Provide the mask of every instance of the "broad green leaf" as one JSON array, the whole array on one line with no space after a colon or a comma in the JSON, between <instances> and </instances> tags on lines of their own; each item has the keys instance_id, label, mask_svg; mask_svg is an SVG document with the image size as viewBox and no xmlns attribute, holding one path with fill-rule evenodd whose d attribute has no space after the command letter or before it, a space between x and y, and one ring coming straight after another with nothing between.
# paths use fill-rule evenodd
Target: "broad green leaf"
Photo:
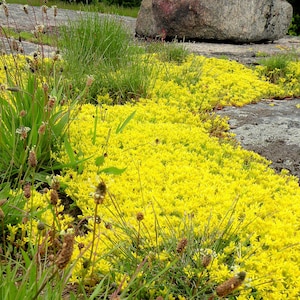
<instances>
[{"instance_id":1,"label":"broad green leaf","mask_svg":"<svg viewBox=\"0 0 300 300\"><path fill-rule=\"evenodd\" d=\"M114 167L108 167L110 168L106 168L99 171L98 173L103 173L113 175L119 175L123 173L127 168L121 169Z\"/></svg>"},{"instance_id":2,"label":"broad green leaf","mask_svg":"<svg viewBox=\"0 0 300 300\"><path fill-rule=\"evenodd\" d=\"M6 183L3 187L0 187L1 188L2 188L0 192L0 199L3 199L8 198L10 190L10 183Z\"/></svg>"},{"instance_id":3,"label":"broad green leaf","mask_svg":"<svg viewBox=\"0 0 300 300\"><path fill-rule=\"evenodd\" d=\"M103 166L104 160L105 159L103 155L101 156L100 156L95 159L95 163L97 167L101 166L102 164Z\"/></svg>"}]
</instances>

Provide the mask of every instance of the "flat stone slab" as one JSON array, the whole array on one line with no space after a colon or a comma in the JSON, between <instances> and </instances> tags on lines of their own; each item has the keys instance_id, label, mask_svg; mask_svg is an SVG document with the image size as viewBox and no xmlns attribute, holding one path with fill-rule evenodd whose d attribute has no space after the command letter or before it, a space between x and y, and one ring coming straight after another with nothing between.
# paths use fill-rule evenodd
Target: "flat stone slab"
<instances>
[{"instance_id":1,"label":"flat stone slab","mask_svg":"<svg viewBox=\"0 0 300 300\"><path fill-rule=\"evenodd\" d=\"M265 100L258 103L244 106L239 108L233 107L226 107L218 112L219 115L229 117L229 123L231 130L236 136L236 138L245 149L254 151L272 161L272 167L278 171L286 168L292 174L300 178L300 99L294 99L292 100Z\"/></svg>"},{"instance_id":2,"label":"flat stone slab","mask_svg":"<svg viewBox=\"0 0 300 300\"><path fill-rule=\"evenodd\" d=\"M184 43L183 45L191 52L199 55L203 55L209 57L226 58L234 60L244 64L255 64L261 59L272 55L279 54L292 53L300 56L300 37L291 36L287 36L281 39L277 40L273 42L250 44L242 44L240 45L225 43L199 42L195 43Z\"/></svg>"}]
</instances>

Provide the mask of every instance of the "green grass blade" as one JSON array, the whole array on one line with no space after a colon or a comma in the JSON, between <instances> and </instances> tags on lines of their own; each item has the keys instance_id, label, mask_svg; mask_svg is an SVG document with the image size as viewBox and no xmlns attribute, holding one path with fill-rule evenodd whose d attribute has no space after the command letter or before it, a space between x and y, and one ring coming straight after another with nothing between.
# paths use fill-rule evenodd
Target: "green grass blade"
<instances>
[{"instance_id":1,"label":"green grass blade","mask_svg":"<svg viewBox=\"0 0 300 300\"><path fill-rule=\"evenodd\" d=\"M136 111L133 112L128 116L124 122L119 124L116 130L116 134L121 133L125 128L128 124L133 118L135 115Z\"/></svg>"}]
</instances>

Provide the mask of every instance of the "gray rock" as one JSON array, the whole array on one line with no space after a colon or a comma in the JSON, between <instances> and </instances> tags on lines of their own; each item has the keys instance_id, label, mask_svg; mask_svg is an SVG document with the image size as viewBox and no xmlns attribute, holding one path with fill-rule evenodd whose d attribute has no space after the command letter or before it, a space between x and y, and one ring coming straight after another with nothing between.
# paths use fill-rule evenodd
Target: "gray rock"
<instances>
[{"instance_id":1,"label":"gray rock","mask_svg":"<svg viewBox=\"0 0 300 300\"><path fill-rule=\"evenodd\" d=\"M229 123L231 130L236 136L236 138L243 148L254 151L264 157L271 161L271 165L275 170L279 172L283 169L289 170L291 174L298 177L300 182L300 108L296 108L300 106L300 99L295 99L289 100L265 100L255 104L251 104L241 107L227 107L216 112L221 116L225 116L229 117Z\"/></svg>"},{"instance_id":2,"label":"gray rock","mask_svg":"<svg viewBox=\"0 0 300 300\"><path fill-rule=\"evenodd\" d=\"M226 41L231 41L235 43L244 43L266 41L273 41L281 38L285 36L292 19L293 8L286 0L178 0L143 0L141 5L136 24L136 35L143 37L149 37L153 38L162 37L186 39Z\"/></svg>"}]
</instances>

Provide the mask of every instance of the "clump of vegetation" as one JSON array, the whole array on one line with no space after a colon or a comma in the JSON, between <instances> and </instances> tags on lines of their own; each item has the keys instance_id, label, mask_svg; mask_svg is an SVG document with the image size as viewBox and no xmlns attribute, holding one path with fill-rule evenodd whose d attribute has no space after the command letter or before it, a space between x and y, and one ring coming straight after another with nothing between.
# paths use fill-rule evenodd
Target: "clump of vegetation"
<instances>
[{"instance_id":1,"label":"clump of vegetation","mask_svg":"<svg viewBox=\"0 0 300 300\"><path fill-rule=\"evenodd\" d=\"M94 100L99 93L107 93L114 99L114 103L120 103L132 99L137 99L142 96L146 97L150 73L152 68L147 65L141 55L144 52L142 48L136 46L131 36L121 22L111 17L106 17L100 18L96 15L86 18L82 18L76 23L71 23L61 30L60 46L67 66L66 71L70 75L70 80L74 86L81 90L85 83L83 79L87 74L92 74L95 80L90 91L90 97Z\"/></svg>"},{"instance_id":2,"label":"clump of vegetation","mask_svg":"<svg viewBox=\"0 0 300 300\"><path fill-rule=\"evenodd\" d=\"M300 77L299 60L298 54L293 52L283 54L277 54L270 57L266 57L259 60L259 66L256 67L256 71L262 79L266 80L281 87L282 92L276 96L279 98L290 97L296 97L300 95L299 82Z\"/></svg>"},{"instance_id":3,"label":"clump of vegetation","mask_svg":"<svg viewBox=\"0 0 300 300\"><path fill-rule=\"evenodd\" d=\"M183 44L178 43L178 41L174 40L173 42L169 43L164 42L164 40L154 40L149 42L148 43L147 41L145 46L147 53L156 53L161 61L170 62L175 62L180 63L184 62L187 57L189 53L187 49L185 48Z\"/></svg>"},{"instance_id":4,"label":"clump of vegetation","mask_svg":"<svg viewBox=\"0 0 300 300\"><path fill-rule=\"evenodd\" d=\"M37 180L35 171L40 181L42 178L42 174L47 175L52 171L63 167L56 164L51 158L51 151L55 151L57 145L64 141L66 132L71 121L76 113L78 101L69 102L65 93L64 85L60 83L61 75L56 66L60 64L57 60L57 53L49 60L42 60L37 53L32 58L12 60L12 57L2 57L2 67L5 71L5 77L0 98L1 111L0 112L1 119L0 136L0 175L1 181L12 184L13 186L18 185L21 180L26 181L30 180L30 176L34 174L32 180ZM45 71L51 72L51 80L47 80ZM79 96L83 96L86 92L87 86ZM81 99L81 104L85 100Z\"/></svg>"},{"instance_id":5,"label":"clump of vegetation","mask_svg":"<svg viewBox=\"0 0 300 300\"><path fill-rule=\"evenodd\" d=\"M298 14L294 14L291 25L290 26L288 32L289 35L295 36L299 36L300 34L300 15Z\"/></svg>"},{"instance_id":6,"label":"clump of vegetation","mask_svg":"<svg viewBox=\"0 0 300 300\"><path fill-rule=\"evenodd\" d=\"M139 7L141 4L141 0L103 0L99 2L103 2L109 5L115 5L127 7Z\"/></svg>"},{"instance_id":7,"label":"clump of vegetation","mask_svg":"<svg viewBox=\"0 0 300 300\"><path fill-rule=\"evenodd\" d=\"M266 68L264 68L264 69L266 77L273 83L278 83L279 80L287 75L289 63L296 60L297 56L296 55L288 54L279 54L268 57L259 59L258 63Z\"/></svg>"}]
</instances>

